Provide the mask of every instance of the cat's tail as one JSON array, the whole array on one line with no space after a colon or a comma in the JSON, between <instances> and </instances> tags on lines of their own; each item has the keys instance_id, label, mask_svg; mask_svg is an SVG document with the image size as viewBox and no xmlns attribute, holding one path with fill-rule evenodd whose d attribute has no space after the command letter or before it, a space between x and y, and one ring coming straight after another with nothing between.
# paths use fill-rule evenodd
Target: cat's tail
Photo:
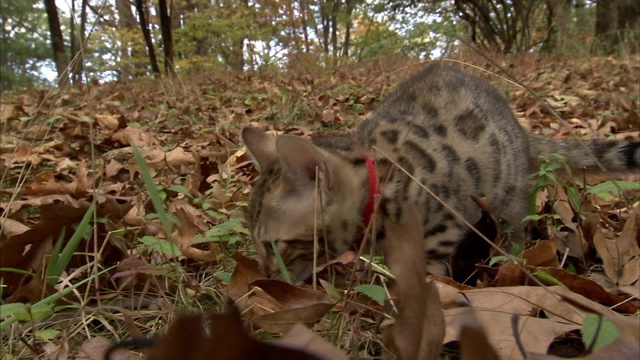
<instances>
[{"instance_id":1,"label":"cat's tail","mask_svg":"<svg viewBox=\"0 0 640 360\"><path fill-rule=\"evenodd\" d=\"M565 163L577 174L578 171L596 172L612 172L619 173L640 171L640 140L624 140L620 141L598 140L554 139L536 135L530 135L530 155L534 166L538 165L541 156L556 154L562 155Z\"/></svg>"}]
</instances>

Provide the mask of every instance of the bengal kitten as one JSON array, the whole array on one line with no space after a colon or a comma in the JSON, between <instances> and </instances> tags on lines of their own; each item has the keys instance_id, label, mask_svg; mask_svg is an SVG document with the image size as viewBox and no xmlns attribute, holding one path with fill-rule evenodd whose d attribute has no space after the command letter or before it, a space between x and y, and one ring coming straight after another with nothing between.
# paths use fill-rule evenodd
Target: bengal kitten
<instances>
[{"instance_id":1,"label":"bengal kitten","mask_svg":"<svg viewBox=\"0 0 640 360\"><path fill-rule=\"evenodd\" d=\"M554 140L529 134L520 126L505 100L496 89L484 81L455 68L434 64L403 82L382 102L371 118L363 122L357 132L314 137L310 140L292 135L271 136L256 128L243 128L242 139L261 174L251 192L248 220L262 272L268 277L281 278L275 252L279 253L292 277L302 282L313 273L314 233L319 237L318 263L334 258L361 240L364 228L369 223L373 194L380 192L379 217L372 232L380 242L385 236L384 221L404 222L409 207L415 209L423 223L427 272L434 274L446 274L446 262L470 229L403 171L411 174L472 225L481 218L481 210L471 197L486 197L493 216L519 228L527 211L528 177L539 155L546 153L560 153L571 168L597 170L599 161L610 171L640 170L640 141L591 141Z\"/></svg>"}]
</instances>

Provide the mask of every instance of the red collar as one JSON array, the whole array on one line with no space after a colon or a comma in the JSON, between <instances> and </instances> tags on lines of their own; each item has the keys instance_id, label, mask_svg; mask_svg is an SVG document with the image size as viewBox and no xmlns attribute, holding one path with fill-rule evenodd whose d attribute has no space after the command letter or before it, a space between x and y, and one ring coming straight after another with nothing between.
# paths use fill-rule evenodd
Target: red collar
<instances>
[{"instance_id":1,"label":"red collar","mask_svg":"<svg viewBox=\"0 0 640 360\"><path fill-rule=\"evenodd\" d=\"M369 186L367 202L363 210L362 222L364 226L360 236L356 239L352 247L353 247L354 251L359 251L366 238L366 231L371 221L373 215L375 204L375 195L380 194L380 186L375 165L372 159L368 155L364 155L365 160L368 173Z\"/></svg>"}]
</instances>

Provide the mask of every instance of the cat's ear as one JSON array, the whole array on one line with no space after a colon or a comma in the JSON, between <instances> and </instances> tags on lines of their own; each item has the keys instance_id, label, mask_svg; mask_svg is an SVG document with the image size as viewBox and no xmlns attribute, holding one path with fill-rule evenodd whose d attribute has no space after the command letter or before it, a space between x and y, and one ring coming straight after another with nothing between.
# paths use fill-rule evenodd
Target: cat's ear
<instances>
[{"instance_id":1,"label":"cat's ear","mask_svg":"<svg viewBox=\"0 0 640 360\"><path fill-rule=\"evenodd\" d=\"M256 128L247 127L242 130L241 137L250 154L254 160L254 162L260 173L277 160L276 143L276 137L265 133L265 132Z\"/></svg>"},{"instance_id":2,"label":"cat's ear","mask_svg":"<svg viewBox=\"0 0 640 360\"><path fill-rule=\"evenodd\" d=\"M314 186L316 177L316 167L321 178L326 172L326 165L322 153L308 140L296 136L286 135L282 135L277 138L276 143L276 147L279 159L282 165L284 178L292 185L296 188Z\"/></svg>"}]
</instances>

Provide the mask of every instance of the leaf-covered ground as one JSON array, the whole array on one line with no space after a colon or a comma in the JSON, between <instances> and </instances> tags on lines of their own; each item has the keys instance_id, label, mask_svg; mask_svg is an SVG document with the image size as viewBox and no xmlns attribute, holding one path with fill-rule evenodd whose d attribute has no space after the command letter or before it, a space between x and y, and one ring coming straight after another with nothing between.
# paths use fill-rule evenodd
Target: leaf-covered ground
<instances>
[{"instance_id":1,"label":"leaf-covered ground","mask_svg":"<svg viewBox=\"0 0 640 360\"><path fill-rule=\"evenodd\" d=\"M221 358L256 358L256 354L275 354L283 358L299 358L301 354L282 351L304 351L314 358L381 357L392 353L402 358L522 358L524 353L565 355L607 352L612 355L637 354L639 347L640 257L640 174L555 177L548 162L531 181L538 186L533 232L538 239L514 261L495 253L483 264L475 265L476 274L465 284L437 276L425 283L420 261L419 241L414 234L418 222L399 227L386 249L387 264L366 261L348 253L323 271L334 275L334 281L301 287L263 278L257 268L243 216L252 179L257 175L238 138L239 128L249 125L301 135L355 127L395 84L428 64L381 60L376 64L344 66L329 71L309 62L284 71L268 70L255 73L215 73L172 81L145 80L3 95L0 107L2 134L0 165L2 170L0 264L2 280L2 352L6 358L101 358L110 340L164 334L179 312L220 312L230 298L226 313L180 318L156 347L145 354L151 359L167 359L194 351L205 359L216 353ZM640 139L640 62L638 57L561 60L529 56L495 61L527 89L519 87L493 64L481 59L465 59L464 69L488 79L507 96L520 123L530 131L552 137ZM200 324L204 316L212 322L207 333ZM113 358L126 359L132 353L118 352ZM285 334L275 342L263 342Z\"/></svg>"}]
</instances>

